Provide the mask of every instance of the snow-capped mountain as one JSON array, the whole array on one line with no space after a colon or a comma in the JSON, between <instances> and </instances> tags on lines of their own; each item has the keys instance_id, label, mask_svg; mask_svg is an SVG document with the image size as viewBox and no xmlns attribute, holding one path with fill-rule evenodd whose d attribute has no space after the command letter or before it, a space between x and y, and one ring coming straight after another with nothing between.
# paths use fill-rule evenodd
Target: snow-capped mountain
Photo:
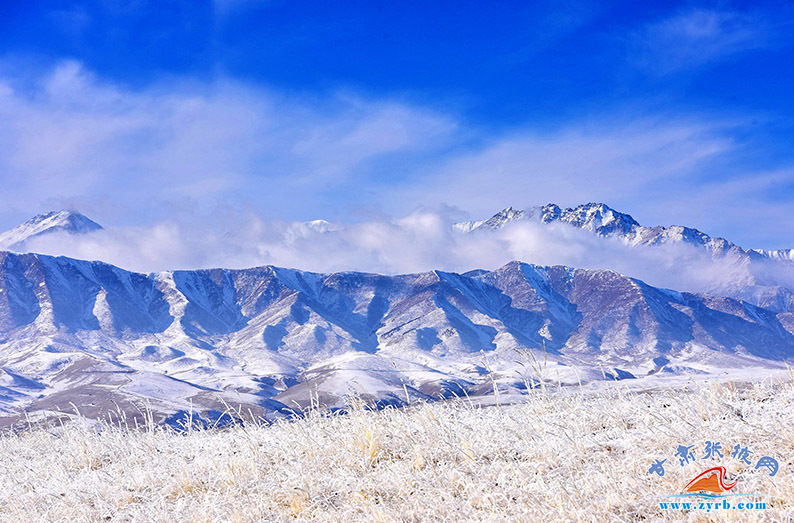
<instances>
[{"instance_id":1,"label":"snow-capped mountain","mask_svg":"<svg viewBox=\"0 0 794 523\"><path fill-rule=\"evenodd\" d=\"M794 314L770 311L738 300L667 291L610 271L535 266L514 261L497 270L460 274L437 271L395 276L359 273L318 274L269 266L240 270L221 269L137 274L108 264L33 254L0 253L0 404L7 422L22 420L21 408L35 419L76 406L84 416L101 416L118 409L134 415L143 400L162 420L190 409L205 413L225 410L227 405L265 415L308 402L311 396L329 404L341 404L343 395L353 393L384 402L402 402L463 393L474 395L493 391L494 380L503 389L519 390L540 379L571 384L595 380L753 368L776 368L794 357Z\"/></svg>"},{"instance_id":2,"label":"snow-capped mountain","mask_svg":"<svg viewBox=\"0 0 794 523\"><path fill-rule=\"evenodd\" d=\"M0 411L5 424L23 420L23 408L34 420L76 407L83 416L101 417L113 409L134 417L143 401L162 419L174 419L191 408L204 415L233 407L265 417L316 400L338 406L350 392L375 401L396 403L461 394L492 394L495 382L502 390L519 390L543 380L571 384L599 380L778 368L794 358L794 291L774 281L750 278L725 289L721 297L660 289L612 271L549 267L513 262L493 271L477 270L461 274L439 271L391 276L352 272L321 274L269 266L240 270L217 269L139 274L106 263L0 251ZM684 244L707 250L715 258L732 257L751 268L772 265L781 273L792 274L792 251L751 251L687 227L644 227L628 215L597 203L566 209L551 205L523 210L508 208L486 220L456 225L463 234L489 234L521 221L576 227L639 248L664 248ZM79 213L63 211L41 215L0 236L3 245L22 251L30 239L49 233L85 234L102 228ZM297 225L294 234L331 231L335 226L321 220Z\"/></svg>"},{"instance_id":3,"label":"snow-capped mountain","mask_svg":"<svg viewBox=\"0 0 794 523\"><path fill-rule=\"evenodd\" d=\"M683 243L702 247L716 255L734 254L747 256L756 259L794 260L794 249L776 250L744 249L724 238L714 237L693 228L675 225L669 226L642 226L630 215L617 211L602 203L586 203L573 208L562 208L555 204L551 203L546 205L520 210L509 207L500 211L487 220L457 223L453 227L462 232L498 230L510 223L525 220L531 220L545 224L562 223L591 232L604 237L617 237L634 246L644 246Z\"/></svg>"},{"instance_id":4,"label":"snow-capped mountain","mask_svg":"<svg viewBox=\"0 0 794 523\"><path fill-rule=\"evenodd\" d=\"M680 226L662 226L646 227L641 225L630 215L617 211L602 203L586 203L573 208L562 208L555 204L551 203L544 206L532 207L525 210L518 210L508 207L486 220L475 222L462 222L455 225L456 229L465 232L477 230L498 230L510 223L523 220L533 220L544 224L563 223L592 232L600 236L619 237L632 245L657 245L667 243L682 242L702 246L720 255L731 250L762 255L762 251L745 251L734 244L722 238L714 238L696 229Z\"/></svg>"},{"instance_id":5,"label":"snow-capped mountain","mask_svg":"<svg viewBox=\"0 0 794 523\"><path fill-rule=\"evenodd\" d=\"M632 247L649 247L662 249L679 245L691 246L703 250L714 258L729 259L739 266L743 266L745 275L742 281L728 281L709 289L710 293L728 296L780 311L794 311L794 249L780 250L745 249L723 238L711 236L694 228L682 226L655 226L649 227L641 225L630 215L617 211L602 203L588 203L572 208L562 208L554 204L520 210L509 207L497 213L487 220L456 223L455 229L464 233L486 234L500 230L512 223L527 221L547 225L562 224L591 232L600 237L617 239Z\"/></svg>"},{"instance_id":6,"label":"snow-capped mountain","mask_svg":"<svg viewBox=\"0 0 794 523\"><path fill-rule=\"evenodd\" d=\"M499 212L487 220L462 222L454 224L455 229L464 232L470 232L477 229L494 230L502 228L505 224L523 219L525 218L526 214L523 210L515 210L511 206Z\"/></svg>"},{"instance_id":7,"label":"snow-capped mountain","mask_svg":"<svg viewBox=\"0 0 794 523\"><path fill-rule=\"evenodd\" d=\"M757 249L752 249L751 252L772 260L789 261L794 261L794 249L767 250Z\"/></svg>"},{"instance_id":8,"label":"snow-capped mountain","mask_svg":"<svg viewBox=\"0 0 794 523\"><path fill-rule=\"evenodd\" d=\"M83 234L103 229L100 225L80 213L66 210L54 211L38 215L11 230L0 233L0 249L19 250L23 248L26 241L39 236L59 232L63 232L71 234Z\"/></svg>"}]
</instances>

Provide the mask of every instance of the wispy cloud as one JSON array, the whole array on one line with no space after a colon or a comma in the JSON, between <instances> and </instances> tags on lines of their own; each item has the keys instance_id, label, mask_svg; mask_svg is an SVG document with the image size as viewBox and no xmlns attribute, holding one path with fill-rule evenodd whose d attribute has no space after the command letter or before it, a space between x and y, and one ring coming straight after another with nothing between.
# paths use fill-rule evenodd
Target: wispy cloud
<instances>
[{"instance_id":1,"label":"wispy cloud","mask_svg":"<svg viewBox=\"0 0 794 523\"><path fill-rule=\"evenodd\" d=\"M557 131L540 134L535 132L519 132L497 139L485 146L458 156L435 168L422 186L413 186L406 189L410 196L430 206L432 196L444 193L446 203L483 214L493 209L493 202L502 202L523 206L533 203L553 202L565 205L573 205L589 201L603 201L630 208L652 196L662 202L668 203L676 197L683 184L692 185L702 165L734 149L729 131L734 123L728 121L670 120L648 119L625 115L608 117L596 122L576 122Z\"/></svg>"},{"instance_id":2,"label":"wispy cloud","mask_svg":"<svg viewBox=\"0 0 794 523\"><path fill-rule=\"evenodd\" d=\"M230 210L220 215L188 220L172 219L147 227L115 227L81 236L50 234L30 240L26 247L36 252L64 255L82 259L99 259L130 269L145 272L178 268L247 267L270 264L320 272L359 271L392 274L435 270L466 271L476 268L495 269L514 259L541 265L564 265L581 268L607 268L642 279L653 285L692 291L718 292L751 278L750 267L733 259L713 259L705 250L686 245L658 247L629 247L617 239L601 238L589 232L563 224L544 225L533 222L515 222L495 232L460 233L452 227L455 217L453 213L417 211L401 218L386 218L355 223L297 222L265 221L255 215Z\"/></svg>"},{"instance_id":3,"label":"wispy cloud","mask_svg":"<svg viewBox=\"0 0 794 523\"><path fill-rule=\"evenodd\" d=\"M647 70L659 74L665 74L680 70L692 68L708 63L718 61L741 52L763 48L775 43L778 38L777 29L764 13L758 12L745 12L715 9L691 8L678 12L670 17L650 23L631 35L629 42L633 59Z\"/></svg>"},{"instance_id":4,"label":"wispy cloud","mask_svg":"<svg viewBox=\"0 0 794 523\"><path fill-rule=\"evenodd\" d=\"M34 89L15 89L8 83L0 85L0 168L5 186L14 188L0 195L0 204L31 209L40 208L43 201L72 205L104 199L147 216L168 202L214 203L229 198L266 208L274 205L284 214L292 206L304 212L318 201L317 193L342 186L385 161L393 162L425 153L449 142L455 122L441 115L397 101L369 99L349 93L338 93L322 99L299 98L224 79L207 84L183 83L162 84L138 91L100 81L75 62L65 62L35 84Z\"/></svg>"},{"instance_id":5,"label":"wispy cloud","mask_svg":"<svg viewBox=\"0 0 794 523\"><path fill-rule=\"evenodd\" d=\"M771 171L723 169L744 145L737 137L748 124L745 118L701 115L660 116L638 109L617 108L560 123L554 130L538 130L529 125L493 132L469 125L459 116L396 99L378 99L341 91L324 96L289 94L223 78L205 83L180 79L136 89L102 80L75 62L66 62L20 87L13 77L0 84L0 172L4 189L0 194L0 220L9 228L38 211L76 207L101 222L145 226L158 222L157 237L168 238L170 234L207 242L213 221L201 218L230 207L269 223L273 218L289 221L323 218L345 222L359 209L358 218L381 215L372 230L380 231L397 216L408 216L415 208L444 209L444 204L476 219L511 204L520 207L551 202L572 206L587 201L603 201L648 223L692 225L753 247L784 246L786 242L766 243L745 241L759 236L751 217L766 216L765 241L794 235L794 225L787 219L791 196L779 193L773 206L763 191L794 184L794 171L783 164L774 170L774 182L766 182ZM186 249L183 257L174 246L173 263L165 264L166 256L155 256L164 266L222 264L222 260L204 256L198 247ZM244 248L246 264L267 263L269 258ZM419 258L445 260L439 250L427 249ZM373 255L388 269L387 252L375 250ZM333 256L358 266L341 250ZM230 227L247 227L257 221L247 220ZM217 252L237 252L231 244ZM261 252L279 252L278 244Z\"/></svg>"},{"instance_id":6,"label":"wispy cloud","mask_svg":"<svg viewBox=\"0 0 794 523\"><path fill-rule=\"evenodd\" d=\"M732 159L746 157L749 147L736 137L748 123L745 119L687 117L664 119L644 117L635 113L606 115L601 119L574 122L557 131L542 133L524 131L502 136L481 147L457 155L429 169L421 184L412 184L397 192L397 198L431 206L441 198L446 204L484 216L508 205L519 207L548 203L572 206L587 202L605 202L648 224L693 226L716 236L724 236L749 248L786 248L794 243L794 226L788 218L793 201L788 188L794 186L794 167L784 164L774 169L738 168L731 165Z\"/></svg>"}]
</instances>

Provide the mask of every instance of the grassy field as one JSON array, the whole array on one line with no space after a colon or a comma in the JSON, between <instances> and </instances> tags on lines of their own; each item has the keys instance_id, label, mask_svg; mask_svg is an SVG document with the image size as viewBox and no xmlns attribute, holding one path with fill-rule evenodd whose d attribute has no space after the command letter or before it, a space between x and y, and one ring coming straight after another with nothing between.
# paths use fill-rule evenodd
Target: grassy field
<instances>
[{"instance_id":1,"label":"grassy field","mask_svg":"<svg viewBox=\"0 0 794 523\"><path fill-rule=\"evenodd\" d=\"M461 400L374 412L358 407L346 415L309 414L305 419L266 426L251 424L224 429L194 430L181 434L155 426L136 430L76 423L49 429L39 428L0 438L0 516L5 521L249 521L272 520L385 521L467 520L582 521L689 520L794 521L794 382L766 382L747 384L723 383L691 384L682 388L631 392L615 387L594 394L573 389L536 391L522 404L481 408ZM763 495L767 510L660 510L658 496L677 493L698 472L721 463L740 480L735 490ZM774 477L752 467L763 454L778 458L780 469ZM721 441L725 460L702 460L705 441ZM696 461L682 466L673 454L679 444L692 445ZM750 449L751 466L729 456L736 442ZM667 458L664 477L648 473L651 462ZM730 498L733 503L752 499L742 496Z\"/></svg>"}]
</instances>

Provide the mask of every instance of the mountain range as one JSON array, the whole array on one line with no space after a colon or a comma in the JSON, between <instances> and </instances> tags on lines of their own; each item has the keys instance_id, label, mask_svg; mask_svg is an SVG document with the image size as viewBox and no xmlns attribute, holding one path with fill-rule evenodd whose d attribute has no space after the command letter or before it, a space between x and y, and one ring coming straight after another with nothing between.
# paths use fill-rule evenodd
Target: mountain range
<instances>
[{"instance_id":1,"label":"mountain range","mask_svg":"<svg viewBox=\"0 0 794 523\"><path fill-rule=\"evenodd\" d=\"M4 424L41 420L74 410L93 418L112 414L136 417L144 404L160 421L173 422L188 411L210 418L230 407L268 418L314 401L340 407L349 393L386 405L467 394L471 396L518 391L546 382L574 384L608 380L719 373L740 374L752 369L777 370L794 357L794 316L788 300L771 307L741 299L662 289L606 269L579 269L561 266L544 267L515 261L495 270L384 275L353 272L322 274L270 266L237 270L217 269L136 273L102 262L6 251L0 252L0 409ZM463 234L487 234L521 220L559 222L638 245L690 242L719 256L734 256L751 263L775 263L787 271L791 260L785 254L746 250L727 241L682 227L642 227L630 217L599 203L568 209L550 206L522 211L507 209L487 220L456 225ZM28 238L55 230L87 235L101 226L77 213L61 212L39 216L0 237L8 247L23 246Z\"/></svg>"},{"instance_id":2,"label":"mountain range","mask_svg":"<svg viewBox=\"0 0 794 523\"><path fill-rule=\"evenodd\" d=\"M560 224L587 231L599 237L616 239L628 246L636 248L669 249L679 246L691 247L705 252L714 259L730 263L735 269L730 278L717 281L705 290L711 294L731 297L780 312L794 310L794 249L769 250L745 249L723 238L711 236L694 228L676 225L647 227L641 225L629 215L617 211L602 203L588 203L572 208L562 208L554 204L519 210L509 207L482 221L455 223L454 228L463 233L488 234L522 222L531 222L547 225Z\"/></svg>"},{"instance_id":3,"label":"mountain range","mask_svg":"<svg viewBox=\"0 0 794 523\"><path fill-rule=\"evenodd\" d=\"M602 203L593 203L583 204L573 208L562 208L555 204L551 203L544 206L532 207L525 210L519 210L509 207L482 221L456 223L454 227L463 232L498 230L511 223L527 220L533 220L544 224L561 223L589 231L601 237L617 237L633 246L645 246L684 243L701 247L718 256L733 254L755 259L794 260L794 249L772 250L744 249L723 238L713 237L696 229L679 225L646 227L639 224L632 216L617 211Z\"/></svg>"}]
</instances>

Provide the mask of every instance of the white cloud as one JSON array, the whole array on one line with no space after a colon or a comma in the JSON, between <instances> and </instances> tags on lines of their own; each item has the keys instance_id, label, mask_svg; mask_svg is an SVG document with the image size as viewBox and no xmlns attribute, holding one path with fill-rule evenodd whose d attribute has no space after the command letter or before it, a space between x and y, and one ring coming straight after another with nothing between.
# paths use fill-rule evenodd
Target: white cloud
<instances>
[{"instance_id":1,"label":"white cloud","mask_svg":"<svg viewBox=\"0 0 794 523\"><path fill-rule=\"evenodd\" d=\"M692 68L711 62L719 60L743 51L762 48L771 44L776 37L772 26L761 14L715 9L691 8L677 12L673 16L649 24L633 34L630 40L634 59L646 69L657 74L665 74L684 69Z\"/></svg>"},{"instance_id":2,"label":"white cloud","mask_svg":"<svg viewBox=\"0 0 794 523\"><path fill-rule=\"evenodd\" d=\"M501 138L486 147L458 156L439 168L434 168L424 185L408 188L408 194L428 205L433 203L429 199L438 194L444 194L446 202L482 214L494 210L494 201L521 207L533 203L553 202L566 205L595 201L619 204L635 203L652 188L655 197L667 202L675 197L673 189L687 178L692 178L702 164L731 150L732 142L726 134L727 123L677 120L650 120L638 118L634 121L605 121L595 124L577 124L557 132L544 134L524 132Z\"/></svg>"},{"instance_id":3,"label":"white cloud","mask_svg":"<svg viewBox=\"0 0 794 523\"><path fill-rule=\"evenodd\" d=\"M468 125L460 118L396 99L378 100L344 91L321 97L289 95L222 78L208 83L192 83L183 79L137 89L102 81L74 62L66 62L22 89L14 81L0 82L0 216L9 228L39 211L73 207L104 223L129 224L146 229L119 229L113 234L144 252L136 257L126 245L79 243L68 252L80 257L103 257L136 268L276 264L304 267L316 256L319 270L357 268L395 272L444 267L496 266L504 257L470 256L474 239L461 244L441 231L453 213L464 209L478 219L508 205L522 207L550 202L568 205L601 200L647 223L691 225L753 247L785 247L744 241L759 234L750 217L765 216L764 239L785 238L794 233L783 193L774 205L763 195L778 185L794 184L794 170L782 168L774 172L733 172L730 183L715 175L715 161L724 163L743 146L732 137L747 124L744 120L701 116L653 117L640 110L612 111L568 122L553 130L538 131L530 125L492 133ZM347 222L356 208L369 210L368 221L319 237L293 229L289 242L272 218L287 221L322 218ZM482 249L502 249L516 257L523 252L489 244ZM442 207L442 216L410 212ZM219 219L216 214L227 207L235 217ZM402 221L387 217L410 215ZM461 257L455 264L450 252Z\"/></svg>"},{"instance_id":4,"label":"white cloud","mask_svg":"<svg viewBox=\"0 0 794 523\"><path fill-rule=\"evenodd\" d=\"M541 265L564 265L581 268L607 268L642 279L653 285L691 291L714 291L738 284L750 277L749 267L732 259L714 259L705 251L688 245L632 248L615 239L605 239L564 224L544 225L532 222L515 222L496 232L461 233L453 229L454 215L420 210L401 218L343 224L320 222L307 223L268 222L251 215L232 211L224 215L183 222L172 220L144 228L111 228L82 236L50 234L32 240L25 246L35 252L63 255L83 259L100 259L129 269L146 272L178 268L182 269L219 267L240 268L269 264L319 272L357 271L393 274L440 270L464 272L476 268L495 269L514 259ZM199 225L201 234L194 232Z\"/></svg>"},{"instance_id":5,"label":"white cloud","mask_svg":"<svg viewBox=\"0 0 794 523\"><path fill-rule=\"evenodd\" d=\"M300 99L224 79L208 84L163 84L138 91L102 82L74 62L65 62L36 84L36 89L15 90L8 83L0 87L0 170L6 191L0 195L0 203L33 210L41 208L42 202L78 205L104 199L147 216L175 202L212 205L227 198L265 209L272 205L285 213L290 205L307 209L320 200L318 193L346 184L380 161L425 154L439 145L447 144L456 125L450 119L398 101L368 99L342 92L321 100Z\"/></svg>"}]
</instances>

